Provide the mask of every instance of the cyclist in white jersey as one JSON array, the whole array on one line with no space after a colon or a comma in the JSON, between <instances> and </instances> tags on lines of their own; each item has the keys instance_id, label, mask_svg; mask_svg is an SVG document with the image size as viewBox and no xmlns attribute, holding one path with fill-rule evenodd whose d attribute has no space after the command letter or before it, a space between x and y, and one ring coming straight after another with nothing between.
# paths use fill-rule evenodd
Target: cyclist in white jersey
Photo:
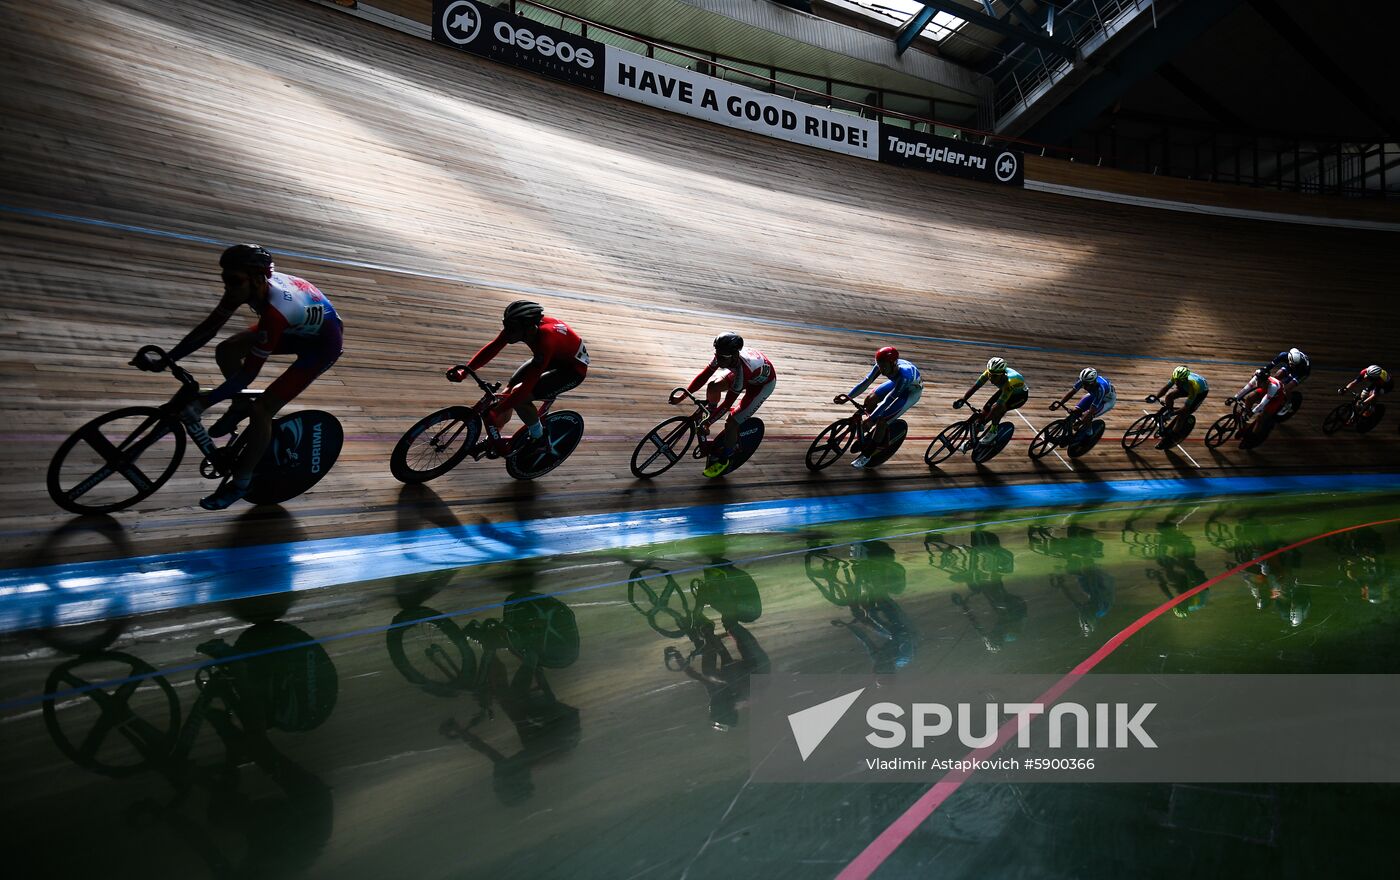
<instances>
[{"instance_id":1,"label":"cyclist in white jersey","mask_svg":"<svg viewBox=\"0 0 1400 880\"><path fill-rule=\"evenodd\" d=\"M187 413L196 417L211 406L236 396L256 378L266 358L273 354L294 354L297 360L249 406L240 398L210 429L211 437L229 434L243 418L248 418L247 442L233 468L232 478L218 491L201 500L201 506L211 510L224 509L244 496L255 468L271 440L271 424L278 411L298 395L341 356L344 331L339 316L328 298L306 280L275 271L270 253L257 245L235 245L222 253L220 263L225 290L216 309L167 354L171 362L178 361L206 345L241 305L249 305L260 318L252 328L230 336L216 347L216 360L226 381L190 404ZM154 357L138 357L131 362L143 370L160 371L167 365Z\"/></svg>"}]
</instances>

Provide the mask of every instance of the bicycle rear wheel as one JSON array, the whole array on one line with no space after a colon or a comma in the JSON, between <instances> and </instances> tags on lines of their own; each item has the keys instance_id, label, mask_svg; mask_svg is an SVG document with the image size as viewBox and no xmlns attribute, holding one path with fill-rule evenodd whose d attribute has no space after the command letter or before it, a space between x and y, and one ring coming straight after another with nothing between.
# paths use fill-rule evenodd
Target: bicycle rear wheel
<instances>
[{"instance_id":1,"label":"bicycle rear wheel","mask_svg":"<svg viewBox=\"0 0 1400 880\"><path fill-rule=\"evenodd\" d=\"M549 413L541 419L543 434L538 440L527 440L526 428L521 428L512 442L514 450L506 461L506 468L509 475L518 480L531 480L547 474L565 461L580 443L584 429L584 418L575 411L557 411Z\"/></svg>"},{"instance_id":2,"label":"bicycle rear wheel","mask_svg":"<svg viewBox=\"0 0 1400 880\"><path fill-rule=\"evenodd\" d=\"M822 430L813 441L806 453L805 462L808 469L814 472L819 471L836 462L845 454L855 436L850 420L842 419L832 423Z\"/></svg>"},{"instance_id":3,"label":"bicycle rear wheel","mask_svg":"<svg viewBox=\"0 0 1400 880\"><path fill-rule=\"evenodd\" d=\"M903 419L896 419L889 425L884 444L870 456L866 466L870 468L876 467L884 463L896 453L902 445L908 433L908 425Z\"/></svg>"},{"instance_id":4,"label":"bicycle rear wheel","mask_svg":"<svg viewBox=\"0 0 1400 880\"><path fill-rule=\"evenodd\" d=\"M649 479L665 473L685 456L695 436L695 426L693 417L678 416L662 421L639 442L632 455L630 468L634 476L640 479Z\"/></svg>"},{"instance_id":5,"label":"bicycle rear wheel","mask_svg":"<svg viewBox=\"0 0 1400 880\"><path fill-rule=\"evenodd\" d=\"M462 461L476 442L481 428L481 417L468 406L451 406L426 416L409 429L398 442L391 455L390 466L392 474L403 483L422 483L443 475Z\"/></svg>"},{"instance_id":6,"label":"bicycle rear wheel","mask_svg":"<svg viewBox=\"0 0 1400 880\"><path fill-rule=\"evenodd\" d=\"M151 495L169 480L181 461L185 446L185 433L173 415L154 407L130 407L113 411L90 421L67 438L55 453L47 472L47 487L52 500L62 508L76 514L102 514L124 509ZM145 458L145 467L138 467L137 458Z\"/></svg>"},{"instance_id":7,"label":"bicycle rear wheel","mask_svg":"<svg viewBox=\"0 0 1400 880\"><path fill-rule=\"evenodd\" d=\"M1142 416L1133 422L1123 436L1121 442L1124 449L1133 449L1149 440L1153 436L1157 423L1157 415L1150 413Z\"/></svg>"},{"instance_id":8,"label":"bicycle rear wheel","mask_svg":"<svg viewBox=\"0 0 1400 880\"><path fill-rule=\"evenodd\" d=\"M1358 434L1363 434L1369 432L1380 422L1384 415L1385 407L1382 403L1373 403L1370 408L1369 411L1357 417L1355 425L1355 429Z\"/></svg>"}]
</instances>

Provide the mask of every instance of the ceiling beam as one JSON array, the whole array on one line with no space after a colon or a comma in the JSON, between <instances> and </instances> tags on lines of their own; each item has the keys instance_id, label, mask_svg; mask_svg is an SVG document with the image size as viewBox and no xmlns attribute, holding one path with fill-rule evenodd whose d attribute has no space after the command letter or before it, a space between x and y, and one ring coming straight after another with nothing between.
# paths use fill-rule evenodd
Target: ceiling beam
<instances>
[{"instance_id":1,"label":"ceiling beam","mask_svg":"<svg viewBox=\"0 0 1400 880\"><path fill-rule=\"evenodd\" d=\"M1171 62L1166 62L1158 68L1157 73L1182 95L1202 109L1216 121L1234 129L1248 129L1247 124L1208 91L1192 80Z\"/></svg>"},{"instance_id":2,"label":"ceiling beam","mask_svg":"<svg viewBox=\"0 0 1400 880\"><path fill-rule=\"evenodd\" d=\"M1050 37L1042 31L1029 29L973 9L951 0L923 0L924 8L902 26L896 36L897 51L902 52L913 39L933 17L932 12L943 11L955 16L966 22L1006 36L1014 37L1021 42L1048 53L1073 60L1077 57L1075 49ZM922 25L913 26L927 13Z\"/></svg>"}]
</instances>

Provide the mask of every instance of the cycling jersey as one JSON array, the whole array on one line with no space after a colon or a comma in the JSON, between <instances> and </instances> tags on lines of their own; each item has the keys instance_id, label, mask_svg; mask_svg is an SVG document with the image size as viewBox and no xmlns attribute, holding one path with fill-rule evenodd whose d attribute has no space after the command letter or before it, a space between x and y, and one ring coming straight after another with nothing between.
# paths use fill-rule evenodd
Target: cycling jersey
<instances>
[{"instance_id":1,"label":"cycling jersey","mask_svg":"<svg viewBox=\"0 0 1400 880\"><path fill-rule=\"evenodd\" d=\"M1208 384L1204 377L1191 371L1186 379L1178 381L1173 381L1173 385L1185 395L1189 401L1193 401L1205 395L1208 391Z\"/></svg>"},{"instance_id":2,"label":"cycling jersey","mask_svg":"<svg viewBox=\"0 0 1400 880\"><path fill-rule=\"evenodd\" d=\"M1008 367L1004 372L1004 382L998 383L993 380L993 374L984 370L980 375L973 387L973 392L989 381L998 386L1004 395L1026 388L1026 383L1022 374L1015 370Z\"/></svg>"},{"instance_id":3,"label":"cycling jersey","mask_svg":"<svg viewBox=\"0 0 1400 880\"><path fill-rule=\"evenodd\" d=\"M1383 369L1378 377L1375 380L1367 378L1364 368L1359 374L1357 380L1363 389L1375 389L1377 392L1388 393L1394 390L1394 377L1387 371Z\"/></svg>"},{"instance_id":4,"label":"cycling jersey","mask_svg":"<svg viewBox=\"0 0 1400 880\"><path fill-rule=\"evenodd\" d=\"M1072 391L1084 390L1088 398L1096 405L1100 405L1111 396L1116 396L1116 392L1112 383L1102 376L1098 376L1095 380L1087 386L1077 380Z\"/></svg>"},{"instance_id":5,"label":"cycling jersey","mask_svg":"<svg viewBox=\"0 0 1400 880\"><path fill-rule=\"evenodd\" d=\"M328 325L338 325L340 319L330 300L307 280L274 271L268 282L268 296L264 303L248 302L259 315L259 322L253 329L257 333L251 357L260 363L276 350L284 336L307 338L321 335ZM218 312L224 319L232 315L232 310Z\"/></svg>"},{"instance_id":6,"label":"cycling jersey","mask_svg":"<svg viewBox=\"0 0 1400 880\"><path fill-rule=\"evenodd\" d=\"M1294 367L1289 364L1289 351L1282 351L1269 362L1265 369L1271 371L1281 366L1287 375L1295 381L1300 382L1309 377L1311 368L1310 360L1305 354L1300 365Z\"/></svg>"},{"instance_id":7,"label":"cycling jersey","mask_svg":"<svg viewBox=\"0 0 1400 880\"><path fill-rule=\"evenodd\" d=\"M737 394L742 391L756 389L775 381L776 375L773 365L761 351L745 347L738 354L738 366L734 368L725 368L730 374L729 390L731 394ZM688 386L688 390L694 394L717 370L722 369L716 359L712 359L710 363L696 376Z\"/></svg>"},{"instance_id":8,"label":"cycling jersey","mask_svg":"<svg viewBox=\"0 0 1400 880\"><path fill-rule=\"evenodd\" d=\"M922 388L921 374L915 365L902 358L897 361L895 375L880 386L876 391L877 399L882 399L890 393L900 394L914 387ZM847 396L854 398L866 390L881 372L877 363L870 372Z\"/></svg>"},{"instance_id":9,"label":"cycling jersey","mask_svg":"<svg viewBox=\"0 0 1400 880\"><path fill-rule=\"evenodd\" d=\"M541 319L535 338L527 342L533 358L512 377L512 386L503 399L503 405L512 406L518 401L532 399L536 384L547 371L560 370L570 371L580 377L586 376L589 363L589 357L585 344L579 335L561 320L544 315ZM494 340L473 355L467 366L473 373L488 364L509 344L503 329Z\"/></svg>"}]
</instances>

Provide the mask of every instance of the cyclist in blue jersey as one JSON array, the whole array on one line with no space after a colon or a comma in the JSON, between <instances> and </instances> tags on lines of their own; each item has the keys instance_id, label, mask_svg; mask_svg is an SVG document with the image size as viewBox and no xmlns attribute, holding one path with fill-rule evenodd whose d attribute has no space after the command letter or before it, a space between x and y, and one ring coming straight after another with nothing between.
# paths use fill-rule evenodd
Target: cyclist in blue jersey
<instances>
[{"instance_id":1,"label":"cyclist in blue jersey","mask_svg":"<svg viewBox=\"0 0 1400 880\"><path fill-rule=\"evenodd\" d=\"M1051 409L1065 405L1071 396L1082 390L1085 394L1076 405L1073 414L1072 430L1076 432L1088 426L1093 420L1109 412L1116 405L1116 392L1112 383L1093 368L1085 368L1081 372L1077 381L1056 404L1052 404Z\"/></svg>"},{"instance_id":2,"label":"cyclist in blue jersey","mask_svg":"<svg viewBox=\"0 0 1400 880\"><path fill-rule=\"evenodd\" d=\"M868 421L874 423L874 428L861 455L851 464L858 469L866 466L872 453L880 448L886 439L889 424L917 403L922 393L922 382L919 370L909 361L901 358L895 347L885 346L875 353L875 364L868 375L847 394L838 394L834 399L835 404L844 404L862 394L879 375L886 378L866 399L864 405Z\"/></svg>"},{"instance_id":3,"label":"cyclist in blue jersey","mask_svg":"<svg viewBox=\"0 0 1400 880\"><path fill-rule=\"evenodd\" d=\"M1268 363L1257 371L1235 397L1229 399L1226 403L1233 403L1236 399L1245 400L1251 392L1263 385L1269 385L1263 380L1271 374L1281 382L1277 391L1286 397L1295 387L1310 376L1311 364L1307 355L1295 347L1279 353Z\"/></svg>"}]
</instances>

